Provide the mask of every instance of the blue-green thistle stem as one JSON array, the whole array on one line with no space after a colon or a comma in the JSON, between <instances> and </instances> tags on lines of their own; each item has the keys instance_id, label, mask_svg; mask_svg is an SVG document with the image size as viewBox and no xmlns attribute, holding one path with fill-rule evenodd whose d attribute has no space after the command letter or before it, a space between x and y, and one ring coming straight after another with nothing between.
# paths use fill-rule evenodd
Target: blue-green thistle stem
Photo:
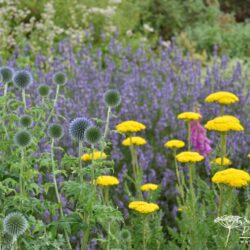
<instances>
[{"instance_id":1,"label":"blue-green thistle stem","mask_svg":"<svg viewBox=\"0 0 250 250\"><path fill-rule=\"evenodd\" d=\"M81 184L83 184L83 180L82 167L82 158L81 160L82 152L82 143L83 142L79 141L78 146L78 150L79 164L80 176L80 180Z\"/></svg>"},{"instance_id":2,"label":"blue-green thistle stem","mask_svg":"<svg viewBox=\"0 0 250 250\"><path fill-rule=\"evenodd\" d=\"M109 129L110 117L111 111L111 107L108 107L107 115L106 120L104 134L103 138L104 136L104 140L105 139L108 133Z\"/></svg>"},{"instance_id":3,"label":"blue-green thistle stem","mask_svg":"<svg viewBox=\"0 0 250 250\"><path fill-rule=\"evenodd\" d=\"M27 109L26 100L25 89L22 89L22 98L24 106L25 111Z\"/></svg>"},{"instance_id":4,"label":"blue-green thistle stem","mask_svg":"<svg viewBox=\"0 0 250 250\"><path fill-rule=\"evenodd\" d=\"M8 83L5 83L4 86L4 96L6 96L8 91Z\"/></svg>"},{"instance_id":5,"label":"blue-green thistle stem","mask_svg":"<svg viewBox=\"0 0 250 250\"><path fill-rule=\"evenodd\" d=\"M56 172L54 158L54 139L52 139L51 144L51 156L52 172L54 186L56 194L58 205L59 203L59 206L60 216L62 220L64 217L64 213L62 208L62 204L60 196L58 189L58 187L56 179ZM70 240L67 232L64 228L64 232L66 240L68 247L68 249L72 249L70 242Z\"/></svg>"},{"instance_id":6,"label":"blue-green thistle stem","mask_svg":"<svg viewBox=\"0 0 250 250\"><path fill-rule=\"evenodd\" d=\"M91 163L91 168L92 178L91 176L92 180L92 184L94 192L96 193L96 189L95 178L95 173L94 158L94 149L95 151L94 145L91 145L91 153L92 157L90 158L92 158L91 162L92 164Z\"/></svg>"},{"instance_id":7,"label":"blue-green thistle stem","mask_svg":"<svg viewBox=\"0 0 250 250\"><path fill-rule=\"evenodd\" d=\"M25 192L23 181L24 165L24 157L25 159L24 149L21 149L21 159L20 174L19 179L20 193L22 196L26 193Z\"/></svg>"}]
</instances>

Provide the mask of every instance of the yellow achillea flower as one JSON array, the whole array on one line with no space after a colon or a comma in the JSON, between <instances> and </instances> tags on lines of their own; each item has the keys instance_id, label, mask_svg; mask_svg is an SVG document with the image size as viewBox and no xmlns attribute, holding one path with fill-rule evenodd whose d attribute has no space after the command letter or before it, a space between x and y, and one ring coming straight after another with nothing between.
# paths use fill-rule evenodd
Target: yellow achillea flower
<instances>
[{"instance_id":1,"label":"yellow achillea flower","mask_svg":"<svg viewBox=\"0 0 250 250\"><path fill-rule=\"evenodd\" d=\"M123 140L122 144L125 146L137 145L137 146L146 144L146 140L144 138L137 136L133 137L129 138L131 137L129 137L124 140Z\"/></svg>"},{"instance_id":2,"label":"yellow achillea flower","mask_svg":"<svg viewBox=\"0 0 250 250\"><path fill-rule=\"evenodd\" d=\"M116 177L112 176L99 176L96 180L96 184L100 186L110 186L117 185L119 184L119 180Z\"/></svg>"},{"instance_id":3,"label":"yellow achillea flower","mask_svg":"<svg viewBox=\"0 0 250 250\"><path fill-rule=\"evenodd\" d=\"M247 157L250 158L250 154L248 154Z\"/></svg>"},{"instance_id":4,"label":"yellow achillea flower","mask_svg":"<svg viewBox=\"0 0 250 250\"><path fill-rule=\"evenodd\" d=\"M170 140L165 143L164 146L168 148L181 148L185 146L185 143L183 141L175 139L171 140Z\"/></svg>"},{"instance_id":5,"label":"yellow achillea flower","mask_svg":"<svg viewBox=\"0 0 250 250\"><path fill-rule=\"evenodd\" d=\"M180 162L184 163L193 162L193 163L201 161L205 158L197 152L187 151L184 152L182 152L176 155L176 159Z\"/></svg>"},{"instance_id":6,"label":"yellow achillea flower","mask_svg":"<svg viewBox=\"0 0 250 250\"><path fill-rule=\"evenodd\" d=\"M189 120L198 120L202 117L201 114L194 112L184 112L180 114L176 117L179 119L191 121Z\"/></svg>"},{"instance_id":7,"label":"yellow achillea flower","mask_svg":"<svg viewBox=\"0 0 250 250\"><path fill-rule=\"evenodd\" d=\"M234 94L230 92L222 91L218 91L220 92L216 92L209 95L205 98L205 101L211 103L216 102L214 103L225 104L231 104L239 101L239 98Z\"/></svg>"},{"instance_id":8,"label":"yellow achillea flower","mask_svg":"<svg viewBox=\"0 0 250 250\"><path fill-rule=\"evenodd\" d=\"M244 129L240 122L236 117L229 115L223 115L225 116L221 116L214 118L214 119L207 122L205 126L205 128L209 130L213 130L221 132L236 131L243 131Z\"/></svg>"},{"instance_id":9,"label":"yellow achillea flower","mask_svg":"<svg viewBox=\"0 0 250 250\"><path fill-rule=\"evenodd\" d=\"M141 186L141 191L153 191L157 189L158 189L158 185L156 184L151 183L147 183Z\"/></svg>"},{"instance_id":10,"label":"yellow achillea flower","mask_svg":"<svg viewBox=\"0 0 250 250\"><path fill-rule=\"evenodd\" d=\"M232 164L231 160L226 157L223 157L223 166L228 166ZM220 156L219 158L217 158L211 161L211 163L216 163L218 165L222 165L222 160Z\"/></svg>"},{"instance_id":11,"label":"yellow achillea flower","mask_svg":"<svg viewBox=\"0 0 250 250\"><path fill-rule=\"evenodd\" d=\"M94 160L105 159L107 158L107 156L104 152L102 153L99 151L95 151L94 154ZM82 155L81 159L84 161L91 161L92 159L92 153L86 153Z\"/></svg>"},{"instance_id":12,"label":"yellow achillea flower","mask_svg":"<svg viewBox=\"0 0 250 250\"><path fill-rule=\"evenodd\" d=\"M129 203L129 208L134 210L140 213L145 214L151 213L156 211L159 210L159 206L158 205L154 203L150 203L142 201L134 201Z\"/></svg>"},{"instance_id":13,"label":"yellow achillea flower","mask_svg":"<svg viewBox=\"0 0 250 250\"><path fill-rule=\"evenodd\" d=\"M219 171L212 177L212 182L216 183L217 184L224 184L234 188L239 188L248 185L250 181L250 177L249 173L245 172L245 171L233 168L230 168L225 170Z\"/></svg>"},{"instance_id":14,"label":"yellow achillea flower","mask_svg":"<svg viewBox=\"0 0 250 250\"><path fill-rule=\"evenodd\" d=\"M145 125L136 121L130 120L128 121L126 121L121 123L116 126L116 130L122 133L133 132L131 133L138 132L145 129L146 127Z\"/></svg>"}]
</instances>

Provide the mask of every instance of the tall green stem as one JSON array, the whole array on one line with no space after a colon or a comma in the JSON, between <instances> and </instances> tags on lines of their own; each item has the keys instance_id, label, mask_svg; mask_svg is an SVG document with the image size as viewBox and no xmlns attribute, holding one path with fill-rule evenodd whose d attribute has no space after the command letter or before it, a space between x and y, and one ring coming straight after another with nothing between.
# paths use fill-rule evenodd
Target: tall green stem
<instances>
[{"instance_id":1,"label":"tall green stem","mask_svg":"<svg viewBox=\"0 0 250 250\"><path fill-rule=\"evenodd\" d=\"M144 216L143 223L143 250L147 250L147 215L142 215Z\"/></svg>"},{"instance_id":2,"label":"tall green stem","mask_svg":"<svg viewBox=\"0 0 250 250\"><path fill-rule=\"evenodd\" d=\"M20 192L22 196L26 193L25 192L23 181L24 165L24 149L21 149L21 160L20 173L19 180Z\"/></svg>"},{"instance_id":3,"label":"tall green stem","mask_svg":"<svg viewBox=\"0 0 250 250\"><path fill-rule=\"evenodd\" d=\"M221 152L221 164L223 167L224 161L224 157L226 157L226 145L227 133L225 132L221 132L221 144L220 142L221 146L220 144L221 150L220 148Z\"/></svg>"},{"instance_id":4,"label":"tall green stem","mask_svg":"<svg viewBox=\"0 0 250 250\"><path fill-rule=\"evenodd\" d=\"M58 189L58 187L56 179L56 172L54 158L54 139L52 139L51 146L51 156L52 172L54 186L56 194L57 201L59 205L60 216L62 220L63 218L64 220L64 213L62 208L62 204L60 196ZM72 249L70 242L70 240L67 232L64 228L64 232L67 244L69 249Z\"/></svg>"},{"instance_id":5,"label":"tall green stem","mask_svg":"<svg viewBox=\"0 0 250 250\"><path fill-rule=\"evenodd\" d=\"M22 98L24 106L25 111L27 107L26 106L26 102L25 89L22 89Z\"/></svg>"},{"instance_id":6,"label":"tall green stem","mask_svg":"<svg viewBox=\"0 0 250 250\"><path fill-rule=\"evenodd\" d=\"M78 146L78 150L79 164L80 176L80 180L81 184L83 184L83 180L82 167L82 158L81 160L82 152L82 143L83 142L79 141Z\"/></svg>"},{"instance_id":7,"label":"tall green stem","mask_svg":"<svg viewBox=\"0 0 250 250\"><path fill-rule=\"evenodd\" d=\"M90 218L88 214L85 214L84 217L84 222L86 223L87 227L85 231L84 230L84 235L82 239L81 250L87 250L87 246L89 238L90 230L89 222L90 224Z\"/></svg>"},{"instance_id":8,"label":"tall green stem","mask_svg":"<svg viewBox=\"0 0 250 250\"><path fill-rule=\"evenodd\" d=\"M111 108L112 107L108 107L107 115L106 120L104 134L103 138L104 136L104 140L105 139L108 133L110 120Z\"/></svg>"}]
</instances>

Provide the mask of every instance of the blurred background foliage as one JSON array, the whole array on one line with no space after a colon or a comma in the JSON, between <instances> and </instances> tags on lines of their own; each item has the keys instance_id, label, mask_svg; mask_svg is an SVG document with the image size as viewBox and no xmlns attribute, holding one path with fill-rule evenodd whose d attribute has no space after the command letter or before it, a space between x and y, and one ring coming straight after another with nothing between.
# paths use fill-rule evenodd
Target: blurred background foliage
<instances>
[{"instance_id":1,"label":"blurred background foliage","mask_svg":"<svg viewBox=\"0 0 250 250\"><path fill-rule=\"evenodd\" d=\"M250 56L250 24L249 20L250 14L250 0L130 0L0 0L0 48L2 57L7 58L16 46L23 47L29 44L36 52L41 51L49 53L52 46L65 38L70 39L75 46L91 38L94 46L105 47L104 36L106 41L115 35L124 44L130 43L135 49L143 43L149 44L153 49L157 49L160 41L167 47L170 40L174 37L183 50L200 59L205 61L212 53L216 44L219 54L227 54L231 57L235 57L244 59Z\"/></svg>"}]
</instances>

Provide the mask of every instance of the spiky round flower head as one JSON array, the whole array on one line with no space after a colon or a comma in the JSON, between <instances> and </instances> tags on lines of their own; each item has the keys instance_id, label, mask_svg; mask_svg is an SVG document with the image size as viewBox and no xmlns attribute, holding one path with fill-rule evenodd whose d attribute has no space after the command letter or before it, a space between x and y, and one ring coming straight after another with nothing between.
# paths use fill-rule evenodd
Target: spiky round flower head
<instances>
[{"instance_id":1,"label":"spiky round flower head","mask_svg":"<svg viewBox=\"0 0 250 250\"><path fill-rule=\"evenodd\" d=\"M1 243L5 248L3 249L11 249L11 246L13 242L13 236L8 233L5 232L2 237L2 241Z\"/></svg>"},{"instance_id":2,"label":"spiky round flower head","mask_svg":"<svg viewBox=\"0 0 250 250\"><path fill-rule=\"evenodd\" d=\"M21 235L26 231L28 227L28 223L26 219L21 213L17 212L14 212L7 215L4 220L4 231L9 234L16 238Z\"/></svg>"},{"instance_id":3,"label":"spiky round flower head","mask_svg":"<svg viewBox=\"0 0 250 250\"><path fill-rule=\"evenodd\" d=\"M113 89L109 89L111 90L107 90L104 95L104 100L106 105L110 107L116 107L120 105L121 101L121 97L120 93L117 90Z\"/></svg>"},{"instance_id":4,"label":"spiky round flower head","mask_svg":"<svg viewBox=\"0 0 250 250\"><path fill-rule=\"evenodd\" d=\"M13 78L13 69L7 66L4 66L0 68L0 74L2 77L1 81L5 84L11 82Z\"/></svg>"},{"instance_id":5,"label":"spiky round flower head","mask_svg":"<svg viewBox=\"0 0 250 250\"><path fill-rule=\"evenodd\" d=\"M20 147L24 147L22 148L28 147L31 143L32 139L31 135L28 131L24 130L17 132L14 137L14 140L15 144L19 146Z\"/></svg>"},{"instance_id":6,"label":"spiky round flower head","mask_svg":"<svg viewBox=\"0 0 250 250\"><path fill-rule=\"evenodd\" d=\"M49 126L48 133L49 137L55 139L59 139L63 137L64 133L63 127L61 125L57 124L53 124Z\"/></svg>"},{"instance_id":7,"label":"spiky round flower head","mask_svg":"<svg viewBox=\"0 0 250 250\"><path fill-rule=\"evenodd\" d=\"M131 240L131 234L129 230L125 229L124 229L120 231L120 237L122 241L126 241L127 242Z\"/></svg>"},{"instance_id":8,"label":"spiky round flower head","mask_svg":"<svg viewBox=\"0 0 250 250\"><path fill-rule=\"evenodd\" d=\"M69 130L69 132L72 138L78 141L82 141L84 140L84 136L85 130L89 127L93 125L92 121L84 117L79 117L75 119L70 123Z\"/></svg>"},{"instance_id":9,"label":"spiky round flower head","mask_svg":"<svg viewBox=\"0 0 250 250\"><path fill-rule=\"evenodd\" d=\"M32 75L27 71L25 70L21 70L16 72L13 78L14 85L19 88L22 89L24 89L33 83L33 79Z\"/></svg>"},{"instance_id":10,"label":"spiky round flower head","mask_svg":"<svg viewBox=\"0 0 250 250\"><path fill-rule=\"evenodd\" d=\"M53 78L53 82L58 85L65 85L67 81L67 77L65 73L62 72L58 72L54 74Z\"/></svg>"},{"instance_id":11,"label":"spiky round flower head","mask_svg":"<svg viewBox=\"0 0 250 250\"><path fill-rule=\"evenodd\" d=\"M38 94L43 97L45 97L49 95L50 89L48 85L44 84L42 85L40 85L38 89Z\"/></svg>"},{"instance_id":12,"label":"spiky round flower head","mask_svg":"<svg viewBox=\"0 0 250 250\"><path fill-rule=\"evenodd\" d=\"M94 126L91 126L87 128L84 134L85 141L90 144L92 145L97 143L101 140L102 136L102 132L101 131L98 127Z\"/></svg>"},{"instance_id":13,"label":"spiky round flower head","mask_svg":"<svg viewBox=\"0 0 250 250\"><path fill-rule=\"evenodd\" d=\"M21 126L24 127L28 128L29 127L31 126L33 121L31 116L27 115L25 115L21 117L19 121Z\"/></svg>"}]
</instances>

